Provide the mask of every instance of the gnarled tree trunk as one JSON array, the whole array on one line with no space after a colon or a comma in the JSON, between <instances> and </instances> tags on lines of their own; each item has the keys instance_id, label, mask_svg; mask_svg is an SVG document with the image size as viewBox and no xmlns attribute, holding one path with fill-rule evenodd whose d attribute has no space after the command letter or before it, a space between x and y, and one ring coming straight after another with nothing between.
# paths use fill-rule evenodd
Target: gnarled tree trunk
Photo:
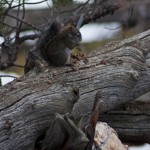
<instances>
[{"instance_id":1,"label":"gnarled tree trunk","mask_svg":"<svg viewBox=\"0 0 150 150\"><path fill-rule=\"evenodd\" d=\"M101 96L100 111L101 112L100 119L101 119L107 122L119 132L124 141L129 141L133 137L137 137L144 133L145 138L142 139L142 142L150 142L149 128L150 122L149 111L141 110L141 114L133 110L132 112L123 110L118 113L108 113L112 110L119 108L121 105L131 101L150 90L150 72L148 66L146 63L146 57L150 48L150 30L125 40L116 42L109 43L103 47L97 49L87 56L89 62L85 65L81 60L78 70L74 70L69 67L48 67L39 72L36 70L32 71L20 78L0 88L0 147L3 147L3 150L14 149L12 150L24 149L33 150L35 142L38 136L48 129L54 118L55 113L63 114L66 112L72 113L76 120L78 120L85 114L90 113L94 101L95 93L99 92ZM136 114L138 118L133 115ZM107 113L104 116L103 113Z\"/></svg>"}]
</instances>

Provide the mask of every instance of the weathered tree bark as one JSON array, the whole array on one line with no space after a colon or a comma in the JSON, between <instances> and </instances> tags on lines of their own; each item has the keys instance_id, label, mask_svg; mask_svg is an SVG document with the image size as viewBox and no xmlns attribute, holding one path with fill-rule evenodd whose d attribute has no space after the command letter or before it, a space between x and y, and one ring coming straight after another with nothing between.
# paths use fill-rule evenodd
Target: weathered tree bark
<instances>
[{"instance_id":1,"label":"weathered tree bark","mask_svg":"<svg viewBox=\"0 0 150 150\"><path fill-rule=\"evenodd\" d=\"M113 127L117 132L119 136L119 138L124 142L128 142L138 143L145 143L145 142L149 143L150 141L150 127L149 129L150 123L150 109L149 111L150 102L146 102L134 101L132 102L124 105L118 110L112 111L107 114L103 114L100 118L101 121L106 122L107 122L109 126ZM138 138L139 137L141 138Z\"/></svg>"},{"instance_id":2,"label":"weathered tree bark","mask_svg":"<svg viewBox=\"0 0 150 150\"><path fill-rule=\"evenodd\" d=\"M100 92L102 102L100 105L101 119L103 115L101 114L117 108L122 104L126 103L143 94L150 91L150 85L149 87L150 78L146 78L149 76L148 66L145 64L146 58L150 48L150 30L147 31L128 39L121 41L110 43L88 55L89 63L85 64L81 61L78 70L74 70L68 67L47 67L40 71L35 70L16 80L0 88L0 143L0 147L3 147L3 150L7 150L14 149L12 150L24 149L33 150L35 142L38 136L48 129L54 118L54 114L57 113L63 114L66 112L72 113L73 116L78 120L85 114L91 113L92 106L94 101L95 93ZM105 121L112 123L112 127L116 128L125 141L127 140L128 136L123 128L127 128L126 123L127 120L125 115L121 114L120 113L121 119L117 115L111 114L113 115L104 116ZM148 111L146 113L146 117L140 118L141 123L134 120L129 126L133 127L137 126L136 130L128 130L129 136L132 135L138 136L141 134L134 134L143 128L143 133L146 134L146 139L142 142L150 142L148 133L150 124ZM135 119L131 114L128 118ZM147 125L142 126L144 121ZM118 127L116 120L118 117Z\"/></svg>"}]
</instances>

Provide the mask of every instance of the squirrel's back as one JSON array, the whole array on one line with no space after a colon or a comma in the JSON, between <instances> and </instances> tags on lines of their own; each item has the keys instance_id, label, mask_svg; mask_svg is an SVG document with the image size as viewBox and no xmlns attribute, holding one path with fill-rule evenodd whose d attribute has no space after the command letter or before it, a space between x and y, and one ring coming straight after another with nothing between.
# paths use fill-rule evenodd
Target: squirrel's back
<instances>
[{"instance_id":1,"label":"squirrel's back","mask_svg":"<svg viewBox=\"0 0 150 150\"><path fill-rule=\"evenodd\" d=\"M41 37L38 41L39 48L46 48L47 45L49 41L51 41L59 32L61 28L61 23L55 20L56 21L52 21L49 23L48 24L45 28L41 35Z\"/></svg>"}]
</instances>

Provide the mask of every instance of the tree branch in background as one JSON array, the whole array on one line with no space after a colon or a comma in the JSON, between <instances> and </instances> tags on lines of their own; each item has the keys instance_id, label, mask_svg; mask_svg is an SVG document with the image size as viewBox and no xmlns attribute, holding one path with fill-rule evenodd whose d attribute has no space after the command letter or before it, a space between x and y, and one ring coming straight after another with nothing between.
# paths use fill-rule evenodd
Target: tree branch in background
<instances>
[{"instance_id":1,"label":"tree branch in background","mask_svg":"<svg viewBox=\"0 0 150 150\"><path fill-rule=\"evenodd\" d=\"M85 15L84 16L84 20L82 24L83 25L100 18L105 16L109 14L113 14L115 10L119 9L120 8L120 4L119 1L105 0L106 1L97 2L99 3L88 4L84 5L84 9L81 9L78 13L73 16L69 18L66 18L63 20L64 24L72 24L76 26L80 17L81 14Z\"/></svg>"},{"instance_id":2,"label":"tree branch in background","mask_svg":"<svg viewBox=\"0 0 150 150\"><path fill-rule=\"evenodd\" d=\"M0 75L0 77L10 77L16 79L17 77L10 75Z\"/></svg>"},{"instance_id":3,"label":"tree branch in background","mask_svg":"<svg viewBox=\"0 0 150 150\"><path fill-rule=\"evenodd\" d=\"M38 27L33 25L29 23L24 20L25 16L25 4L35 4L33 3L28 3L23 0L24 1L21 1L19 0L19 4L14 6L12 4L13 0L12 1L8 3L8 7L3 14L3 16L1 20L1 22L3 25L3 27L7 27L6 26L11 28L10 32L4 35L5 38L3 43L1 46L2 51L7 51L8 55L8 59L4 62L0 62L0 69L4 69L13 66L15 60L16 60L18 52L20 49L21 44L27 40L33 40L37 38L39 38L39 36L37 33L30 35L27 36L27 35L20 37L20 33L22 32L22 24L26 24L30 29L42 32L41 31ZM114 2L110 0L106 0L101 2L90 4L87 2L76 9L76 11L79 14L75 13L75 15L69 18L64 19L62 22L65 24L72 24L77 25L77 23L82 13L83 15L83 23L80 25L83 25L109 14L112 14L115 10L119 8L119 6L120 6L118 2ZM11 18L16 19L17 25L18 26L13 28L11 25L7 25L4 21L6 16ZM9 13L10 10L15 7L15 8L18 7L18 15L17 17L10 14ZM11 33L14 32L15 30L15 36L12 38L10 38L10 34ZM20 17L19 15L21 11L23 11L23 14L21 18ZM23 6L23 10L19 10L21 6ZM41 3L46 1L41 1L37 3ZM84 6L84 9L80 9L83 8Z\"/></svg>"},{"instance_id":4,"label":"tree branch in background","mask_svg":"<svg viewBox=\"0 0 150 150\"><path fill-rule=\"evenodd\" d=\"M3 52L5 51L8 55L8 57L6 61L4 62L1 61L0 64L0 69L4 69L9 67L14 66L14 62L17 58L18 52L22 43L27 40L33 40L39 37L40 36L36 34L29 36L31 35L25 35L21 37L20 36L20 35L22 31L22 25L25 24L29 26L31 30L36 30L40 31L40 29L27 22L24 20L25 16L25 0L23 0L21 3L21 0L19 0L18 5L14 5L18 8L17 12L17 16L12 16L14 15L9 14L9 11L14 8L13 3L14 1L12 0L11 2L7 2L8 6L8 7L3 13L1 20L2 28L8 27L8 32L7 32L4 34L2 34L4 38L4 42L1 45L1 51ZM12 27L12 26L6 23L5 22L6 15L8 17L10 17L16 20L16 27ZM10 37L10 35L14 32L15 32L15 36L14 37ZM20 18L20 12L22 12L22 16ZM21 5L23 9L21 11ZM19 65L15 65L15 66L19 66L20 67ZM43 2L42 0L41 2ZM1 32L3 32L2 30ZM9 29L10 28L12 29Z\"/></svg>"},{"instance_id":5,"label":"tree branch in background","mask_svg":"<svg viewBox=\"0 0 150 150\"><path fill-rule=\"evenodd\" d=\"M41 31L41 29L33 25L28 22L27 23L24 19L18 18L9 14L7 14L7 16L17 20L17 21L21 21L20 22L25 24L30 27L30 28L34 30Z\"/></svg>"}]
</instances>

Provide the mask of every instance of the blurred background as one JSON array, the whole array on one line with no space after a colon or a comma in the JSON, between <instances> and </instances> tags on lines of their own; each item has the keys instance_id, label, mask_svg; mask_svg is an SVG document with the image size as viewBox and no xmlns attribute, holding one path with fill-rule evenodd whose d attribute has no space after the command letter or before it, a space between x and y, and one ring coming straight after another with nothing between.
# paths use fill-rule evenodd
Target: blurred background
<instances>
[{"instance_id":1,"label":"blurred background","mask_svg":"<svg viewBox=\"0 0 150 150\"><path fill-rule=\"evenodd\" d=\"M84 53L88 53L97 48L102 46L107 43L111 41L117 40L121 40L134 35L150 29L150 0L126 0L122 1L122 7L112 15L108 15L82 27L80 30L83 38L82 44ZM41 0L27 0L27 4L25 5L26 11L24 20L35 26L41 27L44 23L45 25L47 21L55 12L59 17L59 13L61 13L61 17L66 17L74 13L73 9L77 6L81 5L88 0L58 0L50 1L52 0L47 0L41 3L37 3ZM29 50L36 44L36 40L29 40L22 44L22 45L15 63L16 64L24 66ZM24 74L23 68L19 67L11 67L0 72L0 75L10 75L18 77ZM131 146L129 150L150 150L150 145L148 144L137 146ZM10 17L6 17L6 23L12 26L15 26L16 20ZM2 85L3 85L13 80L14 79L10 77L2 77ZM37 31L30 30L26 29L25 31L21 33L21 36L29 35ZM17 8L13 8L10 12L12 16L17 16ZM0 36L0 45L4 40L3 36ZM16 6L18 1L14 1L12 5ZM93 3L95 0L90 0L89 3ZM4 52L3 58L7 57ZM70 11L65 14L66 9ZM11 34L12 38L14 35L12 32ZM149 99L149 95L147 98Z\"/></svg>"}]
</instances>

